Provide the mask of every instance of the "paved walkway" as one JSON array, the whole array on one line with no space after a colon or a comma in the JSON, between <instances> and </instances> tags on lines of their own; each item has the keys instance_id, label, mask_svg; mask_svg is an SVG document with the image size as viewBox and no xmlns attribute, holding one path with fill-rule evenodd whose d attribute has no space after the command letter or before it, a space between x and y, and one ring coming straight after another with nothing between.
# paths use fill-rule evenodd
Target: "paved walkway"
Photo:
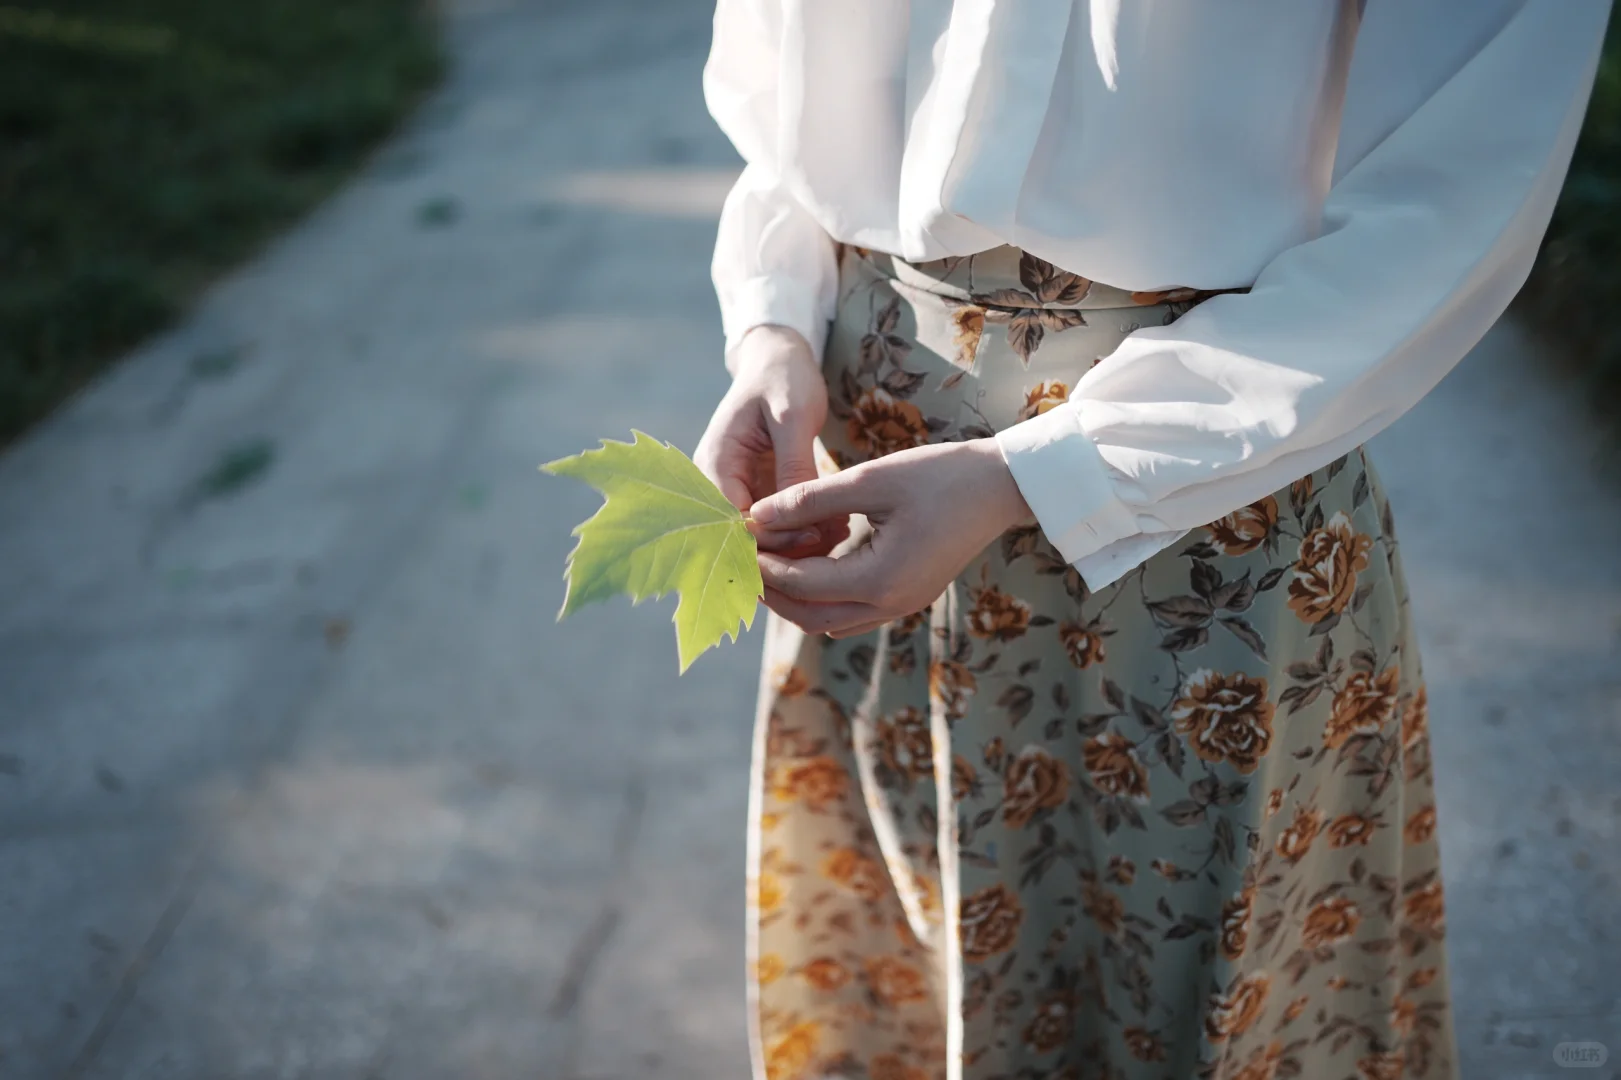
<instances>
[{"instance_id":1,"label":"paved walkway","mask_svg":"<svg viewBox=\"0 0 1621 1080\"><path fill-rule=\"evenodd\" d=\"M724 379L706 269L715 214L736 162L704 113L697 79L709 36L707 0L556 2L464 3L449 21L459 72L416 121L345 194L206 298L189 322L135 355L0 460L0 1078L724 1078L744 1075L741 957L744 785L756 641L712 655L679 680L667 612L608 606L554 626L569 528L595 505L588 490L537 475L535 464L637 426L692 447ZM1550 1048L1563 1039L1600 1039L1621 1059L1621 498L1596 472L1579 405L1550 385L1532 341L1503 328L1424 405L1378 440L1422 619L1443 787L1444 838L1462 1033L1471 1077L1555 1075Z\"/></svg>"}]
</instances>

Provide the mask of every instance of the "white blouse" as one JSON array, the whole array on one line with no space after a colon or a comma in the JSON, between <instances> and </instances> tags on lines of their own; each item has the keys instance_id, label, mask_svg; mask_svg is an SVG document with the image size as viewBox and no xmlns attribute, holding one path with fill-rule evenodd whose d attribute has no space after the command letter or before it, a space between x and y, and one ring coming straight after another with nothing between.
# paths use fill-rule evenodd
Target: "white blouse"
<instances>
[{"instance_id":1,"label":"white blouse","mask_svg":"<svg viewBox=\"0 0 1621 1080\"><path fill-rule=\"evenodd\" d=\"M1414 404L1480 339L1525 280L1552 212L1583 118L1610 6L1604 0L719 0L704 87L709 109L748 164L724 205L713 265L729 352L752 326L775 323L798 330L820 352L836 300L835 240L924 261L1012 244L1079 275L1128 290L1253 288L1208 300L1169 326L1140 329L1076 382L1068 402L996 436L1015 479L1049 538L1096 590L1187 533L1316 470L1375 434Z\"/></svg>"}]
</instances>

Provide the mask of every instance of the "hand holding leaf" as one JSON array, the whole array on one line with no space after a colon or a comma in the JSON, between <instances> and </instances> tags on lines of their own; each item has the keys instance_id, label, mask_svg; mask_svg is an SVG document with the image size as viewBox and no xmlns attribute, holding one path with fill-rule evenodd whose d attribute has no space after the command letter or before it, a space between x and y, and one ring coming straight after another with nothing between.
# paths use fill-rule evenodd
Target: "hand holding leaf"
<instances>
[{"instance_id":1,"label":"hand holding leaf","mask_svg":"<svg viewBox=\"0 0 1621 1080\"><path fill-rule=\"evenodd\" d=\"M559 619L588 604L625 592L636 602L677 592L680 599L674 616L681 672L724 636L736 640L739 622L750 628L763 587L756 558L758 549L742 515L682 452L637 430L632 444L605 439L600 448L541 465L543 472L581 479L605 495L604 506L573 532L579 539L566 564L567 591Z\"/></svg>"}]
</instances>

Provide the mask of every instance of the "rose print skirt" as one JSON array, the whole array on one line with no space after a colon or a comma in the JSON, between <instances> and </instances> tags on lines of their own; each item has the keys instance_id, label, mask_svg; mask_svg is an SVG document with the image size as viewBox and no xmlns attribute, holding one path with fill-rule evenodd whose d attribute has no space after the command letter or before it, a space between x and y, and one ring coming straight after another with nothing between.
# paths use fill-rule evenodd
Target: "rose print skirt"
<instances>
[{"instance_id":1,"label":"rose print skirt","mask_svg":"<svg viewBox=\"0 0 1621 1080\"><path fill-rule=\"evenodd\" d=\"M1034 1080L1038 1078L1392 1079L1455 1076L1425 694L1390 507L1361 449L1189 535L1095 594L1035 527L1014 529L982 553L928 610L862 637L834 641L770 619L756 732L750 834L750 1017L756 1076L774 1080ZM1172 321L1206 294L1129 294L1088 282L1011 248L923 265L844 247L839 310L824 363L832 403L822 468L831 470L919 444L986 436L1062 402L1079 377L1137 327Z\"/></svg>"}]
</instances>

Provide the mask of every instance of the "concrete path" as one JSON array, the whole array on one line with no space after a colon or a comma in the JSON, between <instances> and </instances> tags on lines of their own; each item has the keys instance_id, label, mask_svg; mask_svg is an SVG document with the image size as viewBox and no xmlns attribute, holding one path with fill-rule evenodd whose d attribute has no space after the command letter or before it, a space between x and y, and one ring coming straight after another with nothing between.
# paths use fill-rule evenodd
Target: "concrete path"
<instances>
[{"instance_id":1,"label":"concrete path","mask_svg":"<svg viewBox=\"0 0 1621 1080\"><path fill-rule=\"evenodd\" d=\"M757 639L710 656L679 681L667 612L612 605L555 626L569 528L595 505L588 490L536 474L535 464L640 426L690 448L725 380L707 266L715 214L736 162L703 111L698 78L708 40L708 0L464 3L448 19L458 70L446 88L345 194L207 297L187 324L142 350L0 459L0 1077L392 1080L744 1076L741 950L744 792ZM1552 1075L1559 1040L1600 1039L1621 1060L1621 485L1600 478L1579 405L1551 383L1535 343L1506 328L1377 445L1413 575L1431 682L1462 1037L1471 1077Z\"/></svg>"}]
</instances>

